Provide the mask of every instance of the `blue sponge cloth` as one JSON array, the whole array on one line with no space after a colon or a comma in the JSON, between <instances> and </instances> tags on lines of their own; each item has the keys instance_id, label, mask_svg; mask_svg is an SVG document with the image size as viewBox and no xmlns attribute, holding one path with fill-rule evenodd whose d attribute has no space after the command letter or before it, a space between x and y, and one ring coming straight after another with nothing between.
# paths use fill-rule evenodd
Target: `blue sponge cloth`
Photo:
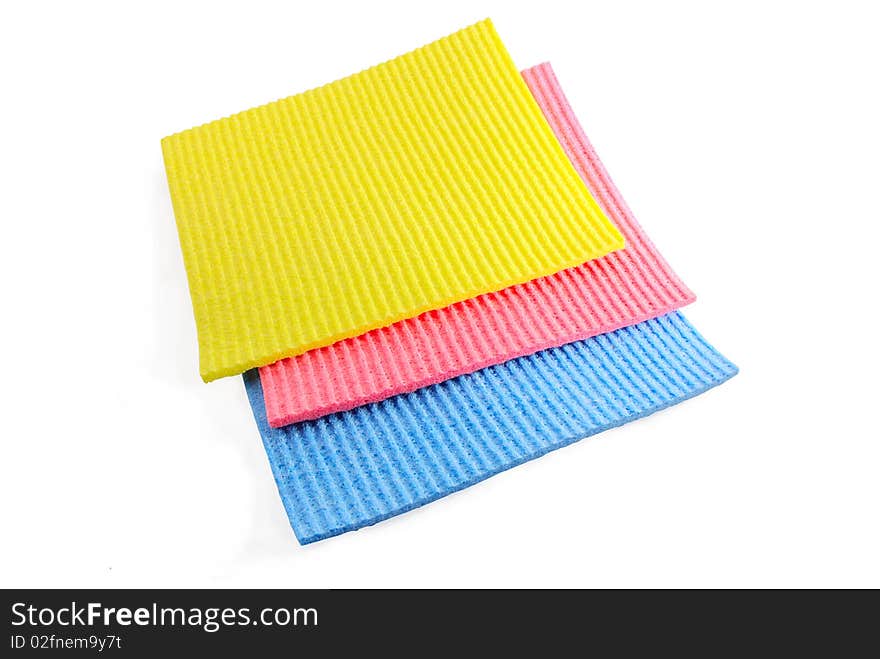
<instances>
[{"instance_id":1,"label":"blue sponge cloth","mask_svg":"<svg viewBox=\"0 0 880 659\"><path fill-rule=\"evenodd\" d=\"M623 329L517 359L355 409L276 429L268 425L259 375L255 369L244 374L247 391L281 497L297 538L303 545L369 525L427 503L574 441L644 416L706 391L735 375L738 369L704 340L678 311Z\"/></svg>"}]
</instances>

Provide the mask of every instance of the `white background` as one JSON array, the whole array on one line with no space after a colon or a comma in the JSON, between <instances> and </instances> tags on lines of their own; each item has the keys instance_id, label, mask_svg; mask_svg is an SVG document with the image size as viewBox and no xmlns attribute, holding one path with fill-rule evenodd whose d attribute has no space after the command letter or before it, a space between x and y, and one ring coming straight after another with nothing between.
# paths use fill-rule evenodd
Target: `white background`
<instances>
[{"instance_id":1,"label":"white background","mask_svg":"<svg viewBox=\"0 0 880 659\"><path fill-rule=\"evenodd\" d=\"M0 9L0 182L3 365L0 474L0 586L249 586L270 587L452 586L880 586L880 432L878 428L878 182L880 178L880 49L872 3L737 2L725 9L704 2L501 2L201 3L20 3ZM161 136L333 80L416 47L490 15L521 69L549 59L591 139L640 221L699 298L686 315L742 372L730 382L680 406L566 448L430 505L370 528L302 548L288 526L239 377L204 385L198 377L195 330L160 151Z\"/></svg>"}]
</instances>

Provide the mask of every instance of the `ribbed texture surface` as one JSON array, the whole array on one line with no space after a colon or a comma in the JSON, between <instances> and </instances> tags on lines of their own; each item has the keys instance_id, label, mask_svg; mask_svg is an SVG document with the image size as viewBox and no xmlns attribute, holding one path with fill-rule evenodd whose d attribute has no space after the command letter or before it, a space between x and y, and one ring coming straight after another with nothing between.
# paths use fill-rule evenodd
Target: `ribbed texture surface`
<instances>
[{"instance_id":1,"label":"ribbed texture surface","mask_svg":"<svg viewBox=\"0 0 880 659\"><path fill-rule=\"evenodd\" d=\"M579 439L651 413L695 395L732 377L738 370L706 342L678 311L667 315L603 335L520 358L377 403L274 430L267 423L260 379L255 370L244 375L252 406L279 490L295 533L303 544L367 526L424 504Z\"/></svg>"},{"instance_id":2,"label":"ribbed texture surface","mask_svg":"<svg viewBox=\"0 0 880 659\"><path fill-rule=\"evenodd\" d=\"M556 274L449 306L261 368L260 372L270 424L276 427L376 401L523 355L600 334L661 315L693 301L694 296L671 269L641 229L596 154L568 104L549 64L542 64L522 74L565 152L603 210L627 239L625 249Z\"/></svg>"},{"instance_id":3,"label":"ribbed texture surface","mask_svg":"<svg viewBox=\"0 0 880 659\"><path fill-rule=\"evenodd\" d=\"M573 169L492 26L485 21L401 57L326 86L165 138L162 146L199 335L201 374L205 380L242 372L453 303L568 268L623 247L623 238L601 211Z\"/></svg>"}]
</instances>

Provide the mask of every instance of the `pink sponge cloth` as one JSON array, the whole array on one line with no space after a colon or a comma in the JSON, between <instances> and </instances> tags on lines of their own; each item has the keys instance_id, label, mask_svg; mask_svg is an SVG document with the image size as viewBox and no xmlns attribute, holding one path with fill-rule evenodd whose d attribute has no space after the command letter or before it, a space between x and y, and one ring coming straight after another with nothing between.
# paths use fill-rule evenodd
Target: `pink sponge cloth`
<instances>
[{"instance_id":1,"label":"pink sponge cloth","mask_svg":"<svg viewBox=\"0 0 880 659\"><path fill-rule=\"evenodd\" d=\"M259 369L270 426L277 427L345 410L410 391L495 364L625 327L669 312L695 300L692 292L681 282L643 232L611 180L574 115L548 63L524 71L522 75L578 173L610 219L625 236L626 248L564 271L423 314Z\"/></svg>"}]
</instances>

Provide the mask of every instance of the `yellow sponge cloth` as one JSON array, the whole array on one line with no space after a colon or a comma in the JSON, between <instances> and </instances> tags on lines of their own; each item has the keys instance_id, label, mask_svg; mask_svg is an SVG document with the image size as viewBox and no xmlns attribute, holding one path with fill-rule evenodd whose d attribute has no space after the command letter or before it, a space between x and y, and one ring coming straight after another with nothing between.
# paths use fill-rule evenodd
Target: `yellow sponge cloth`
<instances>
[{"instance_id":1,"label":"yellow sponge cloth","mask_svg":"<svg viewBox=\"0 0 880 659\"><path fill-rule=\"evenodd\" d=\"M165 138L162 147L199 335L201 376L207 381L258 367L434 309L572 267L624 246L622 236L603 214L570 163L489 21L484 21L424 47L348 78Z\"/></svg>"}]
</instances>

